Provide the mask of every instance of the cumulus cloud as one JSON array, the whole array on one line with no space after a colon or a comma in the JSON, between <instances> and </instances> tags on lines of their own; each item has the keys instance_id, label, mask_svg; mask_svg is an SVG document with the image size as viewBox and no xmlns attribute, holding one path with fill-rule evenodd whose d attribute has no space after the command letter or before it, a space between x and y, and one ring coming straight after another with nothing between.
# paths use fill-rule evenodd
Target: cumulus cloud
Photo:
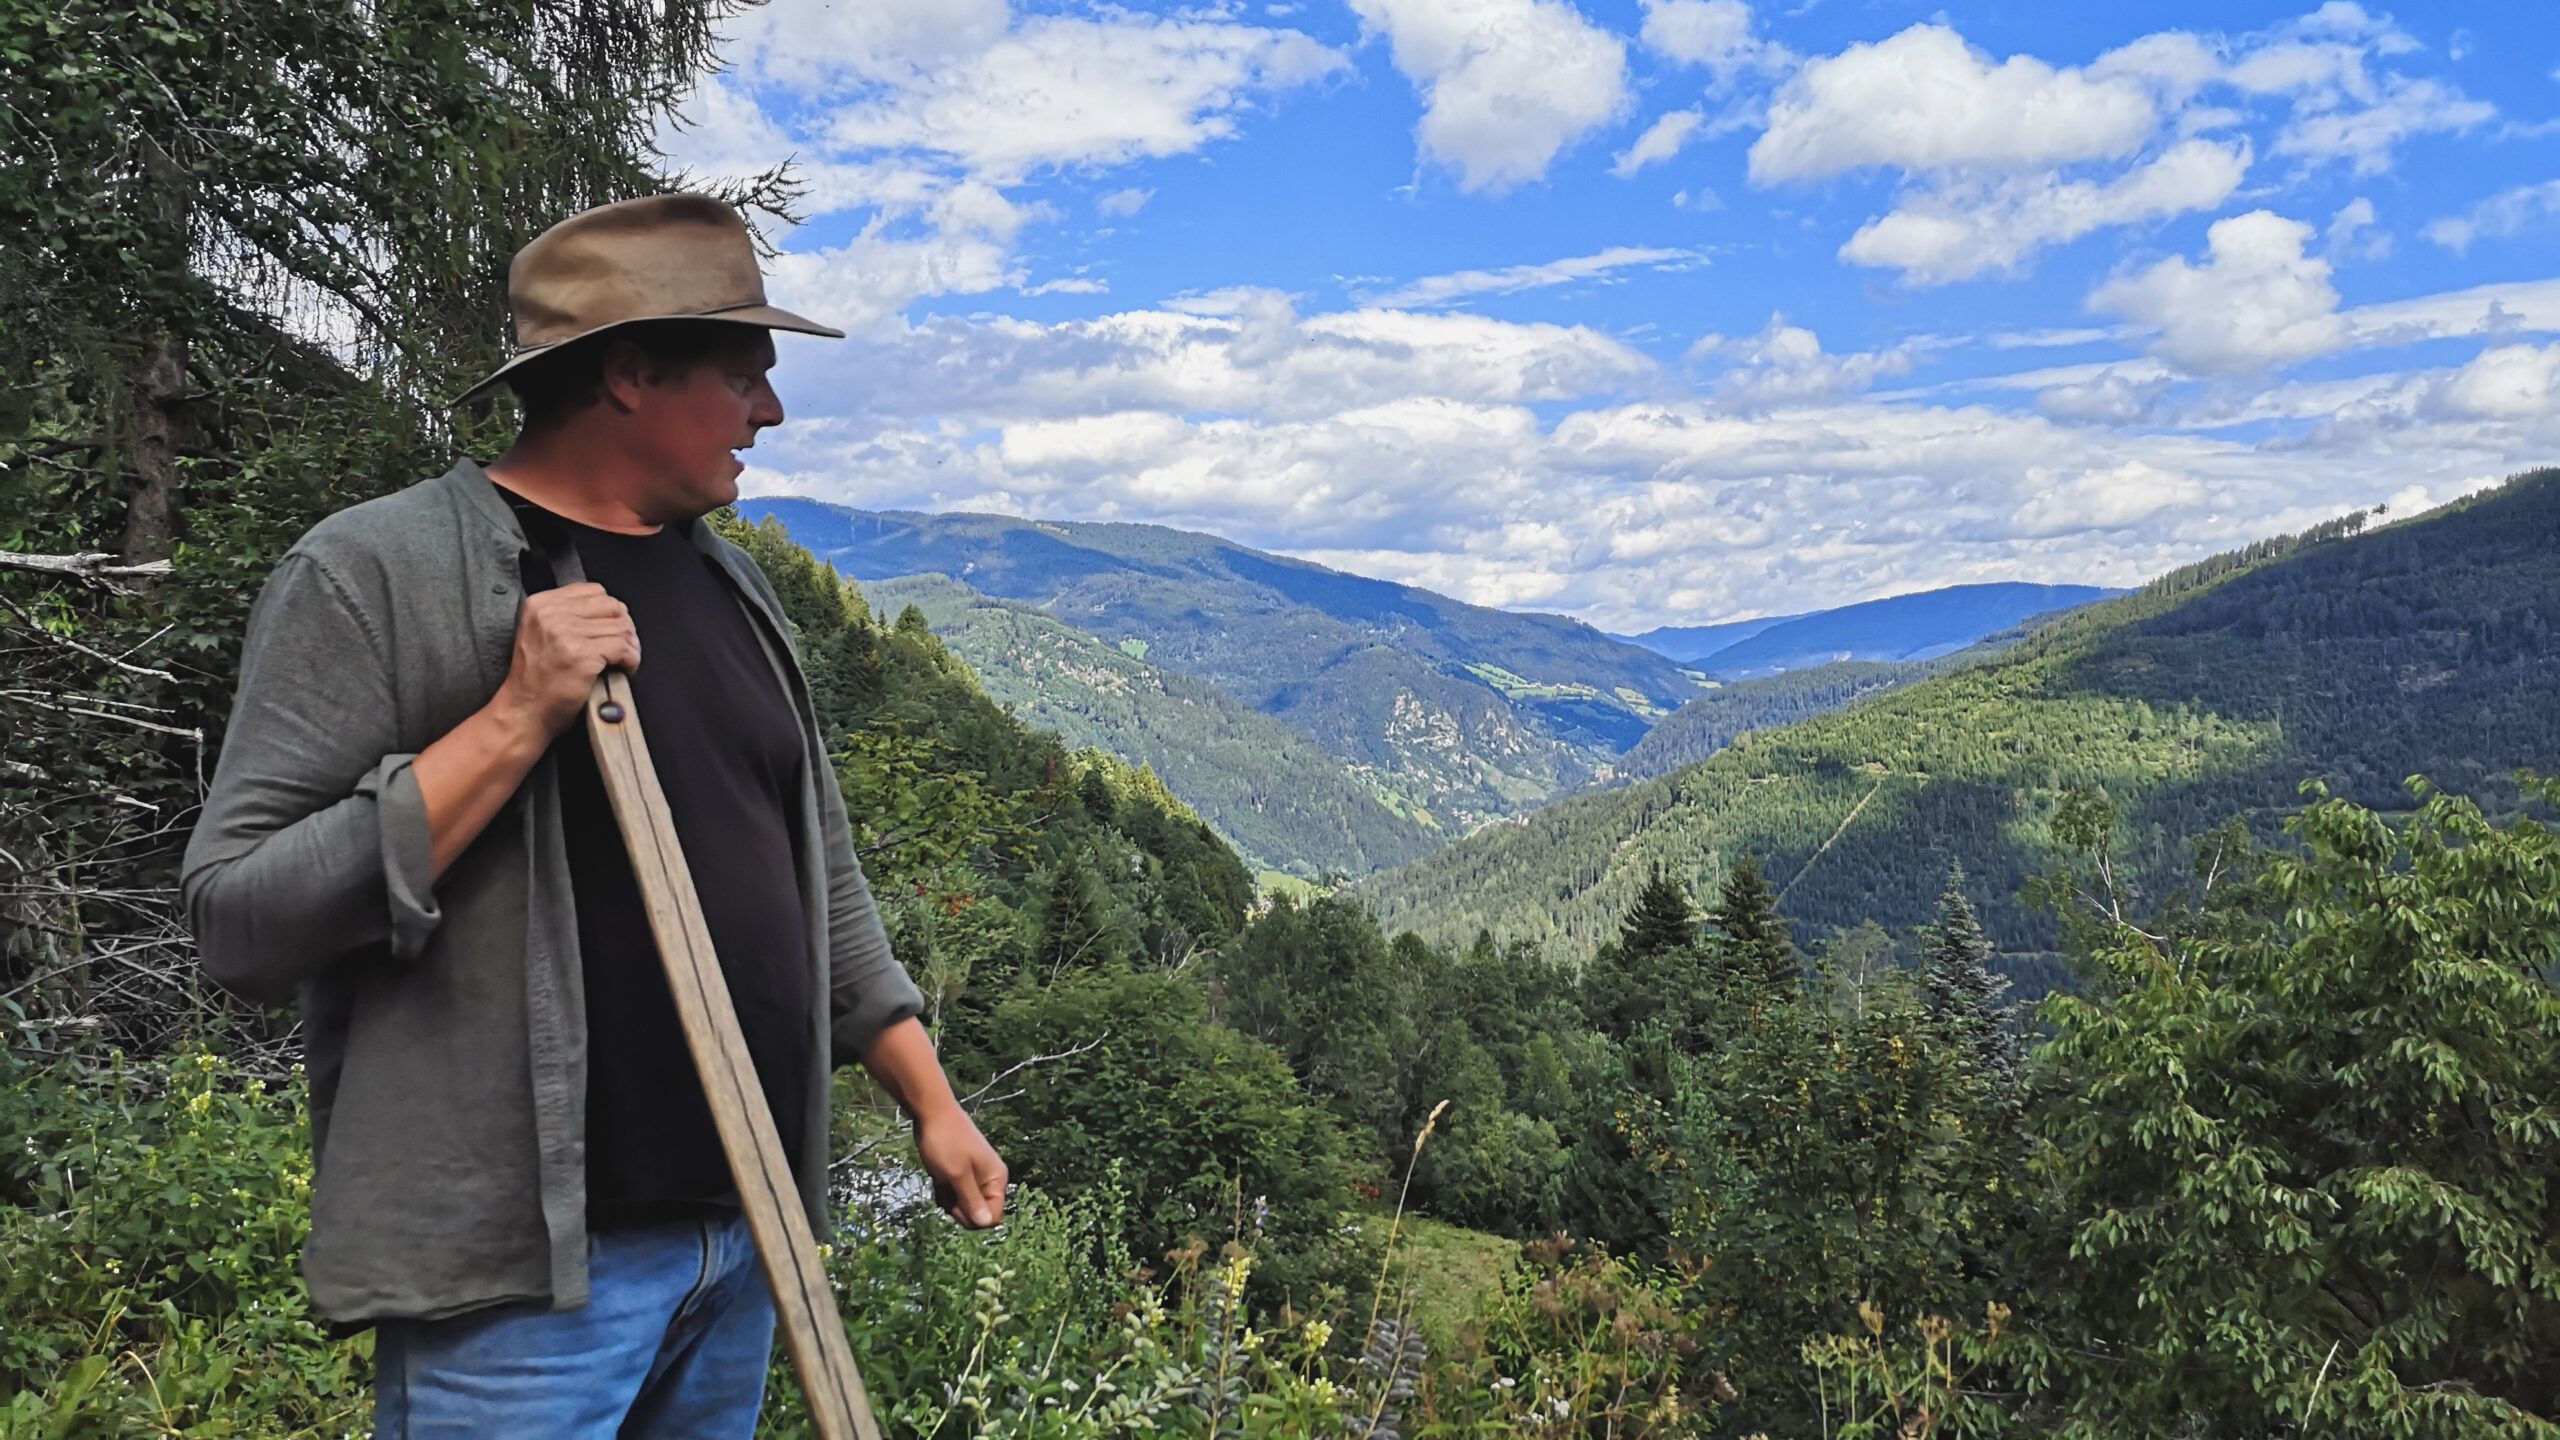
<instances>
[{"instance_id":1,"label":"cumulus cloud","mask_svg":"<svg viewBox=\"0 0 2560 1440\"><path fill-rule=\"evenodd\" d=\"M2161 118L2148 88L2129 76L2096 76L2020 54L1995 63L1946 25L1922 23L1881 42L1854 44L1836 56L1810 60L1780 92L1770 107L1767 129L1749 150L1749 176L1758 183L1815 179L1862 169L1887 168L1910 172L1964 169L2035 170L2069 162L2131 156L2154 134Z\"/></svg>"},{"instance_id":2,"label":"cumulus cloud","mask_svg":"<svg viewBox=\"0 0 2560 1440\"><path fill-rule=\"evenodd\" d=\"M2518 234L2528 227L2560 215L2560 180L2510 188L2479 202L2460 215L2443 217L2429 223L2423 232L2427 239L2459 255L2465 254L2472 243L2483 238L2502 238Z\"/></svg>"},{"instance_id":3,"label":"cumulus cloud","mask_svg":"<svg viewBox=\"0 0 2560 1440\"><path fill-rule=\"evenodd\" d=\"M1691 348L1691 359L1721 363L1725 368L1712 379L1717 396L1740 405L1762 407L1824 400L1869 389L1882 376L1908 373L1917 347L1908 344L1884 351L1826 354L1813 330L1787 324L1782 314L1773 314L1765 328L1755 336L1732 339L1710 334Z\"/></svg>"},{"instance_id":4,"label":"cumulus cloud","mask_svg":"<svg viewBox=\"0 0 2560 1440\"><path fill-rule=\"evenodd\" d=\"M1649 165L1671 158L1695 135L1705 118L1702 111L1690 109L1668 112L1651 124L1628 149L1616 157L1610 172L1620 178L1628 178Z\"/></svg>"},{"instance_id":5,"label":"cumulus cloud","mask_svg":"<svg viewBox=\"0 0 2560 1440\"><path fill-rule=\"evenodd\" d=\"M1559 154L1623 112L1628 99L1625 45L1618 37L1593 24L1564 0L1351 0L1365 27L1387 38L1394 64L1420 91L1425 109L1415 132L1423 156L1456 170L1463 190L1500 191L1543 178Z\"/></svg>"},{"instance_id":6,"label":"cumulus cloud","mask_svg":"<svg viewBox=\"0 0 2560 1440\"><path fill-rule=\"evenodd\" d=\"M1346 63L1338 53L1297 32L1222 21L1109 17L1035 16L976 55L918 73L833 109L820 132L830 148L851 151L915 152L947 160L974 176L1009 185L1047 168L1107 166L1192 152L1235 133L1238 113L1258 96L1318 81Z\"/></svg>"},{"instance_id":7,"label":"cumulus cloud","mask_svg":"<svg viewBox=\"0 0 2560 1440\"><path fill-rule=\"evenodd\" d=\"M1750 7L1742 0L1643 0L1642 42L1652 50L1675 62L1705 68L1714 82L1721 85L1749 72L1775 73L1790 67L1796 58L1785 46L1757 35Z\"/></svg>"},{"instance_id":8,"label":"cumulus cloud","mask_svg":"<svg viewBox=\"0 0 2560 1440\"><path fill-rule=\"evenodd\" d=\"M2031 491L2014 519L2018 535L2028 537L2121 530L2173 510L2197 506L2208 497L2204 486L2191 476L2135 460L2103 470L2029 476Z\"/></svg>"},{"instance_id":9,"label":"cumulus cloud","mask_svg":"<svg viewBox=\"0 0 2560 1440\"><path fill-rule=\"evenodd\" d=\"M1618 246L1589 255L1490 270L1469 270L1427 277L1365 298L1374 306L1393 309L1426 308L1462 302L1479 296L1511 294L1581 281L1606 279L1615 272L1637 266L1660 271L1684 269L1704 262L1703 257L1691 250Z\"/></svg>"},{"instance_id":10,"label":"cumulus cloud","mask_svg":"<svg viewBox=\"0 0 2560 1440\"><path fill-rule=\"evenodd\" d=\"M2200 266L2174 256L2138 273L2112 280L2090 295L2089 306L2157 331L2151 351L2180 368L2199 374L2237 373L2291 364L2337 349L2347 341L2350 327L2337 311L2338 295L2329 282L2330 262L2304 253L2314 231L2307 225L2262 210L2216 222L2208 231L2208 259Z\"/></svg>"},{"instance_id":11,"label":"cumulus cloud","mask_svg":"<svg viewBox=\"0 0 2560 1440\"><path fill-rule=\"evenodd\" d=\"M1956 182L1910 197L1890 213L1866 223L1840 250L1840 257L1854 264L1899 270L1908 283L1936 284L2014 269L2038 250L2106 228L2217 207L2235 191L2251 163L2248 143L2190 139L2113 181L2063 180L2057 175Z\"/></svg>"},{"instance_id":12,"label":"cumulus cloud","mask_svg":"<svg viewBox=\"0 0 2560 1440\"><path fill-rule=\"evenodd\" d=\"M2442 410L2456 417L2519 420L2560 414L2560 346L2505 345L2488 349L2445 379L2435 396Z\"/></svg>"}]
</instances>

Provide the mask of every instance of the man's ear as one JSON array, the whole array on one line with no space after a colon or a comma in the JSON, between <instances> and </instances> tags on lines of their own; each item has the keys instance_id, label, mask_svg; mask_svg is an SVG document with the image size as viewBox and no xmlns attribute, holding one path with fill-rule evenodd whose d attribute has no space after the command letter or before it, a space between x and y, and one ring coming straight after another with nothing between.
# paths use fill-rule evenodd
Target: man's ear
<instances>
[{"instance_id":1,"label":"man's ear","mask_svg":"<svg viewBox=\"0 0 2560 1440\"><path fill-rule=\"evenodd\" d=\"M627 338L616 338L607 344L599 360L599 386L604 402L627 414L639 408L642 393L652 382L652 361L639 345Z\"/></svg>"}]
</instances>

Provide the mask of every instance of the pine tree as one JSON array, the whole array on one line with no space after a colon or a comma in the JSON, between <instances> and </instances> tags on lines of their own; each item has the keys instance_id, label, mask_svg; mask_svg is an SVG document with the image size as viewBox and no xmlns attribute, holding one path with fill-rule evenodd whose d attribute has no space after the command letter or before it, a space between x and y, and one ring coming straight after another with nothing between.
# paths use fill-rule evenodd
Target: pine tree
<instances>
[{"instance_id":1,"label":"pine tree","mask_svg":"<svg viewBox=\"0 0 2560 1440\"><path fill-rule=\"evenodd\" d=\"M1762 875L1755 856L1745 851L1726 877L1716 905L1707 916L1707 923L1724 938L1730 982L1759 989L1772 998L1793 999L1802 993L1799 962L1786 919L1777 911L1775 894Z\"/></svg>"},{"instance_id":2,"label":"pine tree","mask_svg":"<svg viewBox=\"0 0 2560 1440\"><path fill-rule=\"evenodd\" d=\"M2015 1054L2007 1023L2008 1007L1998 1003L2009 982L1989 967L1994 948L1978 921L1964 889L1961 865L1951 868L1946 889L1938 902L1936 923L1929 929L1923 967L1926 1004L1932 1017L1978 1072L2004 1088L2015 1079Z\"/></svg>"},{"instance_id":3,"label":"pine tree","mask_svg":"<svg viewBox=\"0 0 2560 1440\"><path fill-rule=\"evenodd\" d=\"M1621 954L1632 960L1680 950L1694 944L1699 916L1686 890L1671 878L1657 862L1623 922L1619 942Z\"/></svg>"}]
</instances>

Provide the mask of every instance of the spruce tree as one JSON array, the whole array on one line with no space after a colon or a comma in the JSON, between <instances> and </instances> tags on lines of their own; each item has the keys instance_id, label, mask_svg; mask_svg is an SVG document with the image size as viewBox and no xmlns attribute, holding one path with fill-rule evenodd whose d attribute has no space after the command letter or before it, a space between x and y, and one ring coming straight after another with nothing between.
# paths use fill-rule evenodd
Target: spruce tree
<instances>
[{"instance_id":1,"label":"spruce tree","mask_svg":"<svg viewBox=\"0 0 2560 1440\"><path fill-rule=\"evenodd\" d=\"M1619 942L1621 954L1632 960L1685 949L1696 940L1698 914L1685 888L1671 879L1663 867L1657 862L1623 922Z\"/></svg>"},{"instance_id":2,"label":"spruce tree","mask_svg":"<svg viewBox=\"0 0 2560 1440\"><path fill-rule=\"evenodd\" d=\"M2004 1088L2015 1079L2015 1058L2007 1024L2008 1007L1998 1003L2009 982L1989 968L1993 947L1975 915L1964 889L1961 865L1951 867L1947 886L1938 903L1936 921L1929 930L1924 958L1924 988L1928 1012L1977 1072Z\"/></svg>"},{"instance_id":3,"label":"spruce tree","mask_svg":"<svg viewBox=\"0 0 2560 1440\"><path fill-rule=\"evenodd\" d=\"M1794 999L1801 993L1799 961L1785 918L1777 911L1775 894L1764 878L1755 857L1746 851L1727 874L1717 902L1706 922L1724 938L1730 982L1758 989L1772 998Z\"/></svg>"}]
</instances>

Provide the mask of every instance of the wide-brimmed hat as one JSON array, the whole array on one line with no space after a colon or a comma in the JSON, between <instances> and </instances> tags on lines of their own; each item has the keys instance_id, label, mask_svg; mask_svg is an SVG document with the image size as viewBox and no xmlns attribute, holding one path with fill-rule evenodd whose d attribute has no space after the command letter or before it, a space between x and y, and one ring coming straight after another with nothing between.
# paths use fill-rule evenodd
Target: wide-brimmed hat
<instances>
[{"instance_id":1,"label":"wide-brimmed hat","mask_svg":"<svg viewBox=\"0 0 2560 1440\"><path fill-rule=\"evenodd\" d=\"M748 228L733 207L710 196L678 193L613 203L582 212L547 229L516 254L509 272L509 302L517 348L504 364L455 399L459 405L486 393L512 372L569 343L622 325L659 320L712 320L842 339L844 333L768 303Z\"/></svg>"}]
</instances>

